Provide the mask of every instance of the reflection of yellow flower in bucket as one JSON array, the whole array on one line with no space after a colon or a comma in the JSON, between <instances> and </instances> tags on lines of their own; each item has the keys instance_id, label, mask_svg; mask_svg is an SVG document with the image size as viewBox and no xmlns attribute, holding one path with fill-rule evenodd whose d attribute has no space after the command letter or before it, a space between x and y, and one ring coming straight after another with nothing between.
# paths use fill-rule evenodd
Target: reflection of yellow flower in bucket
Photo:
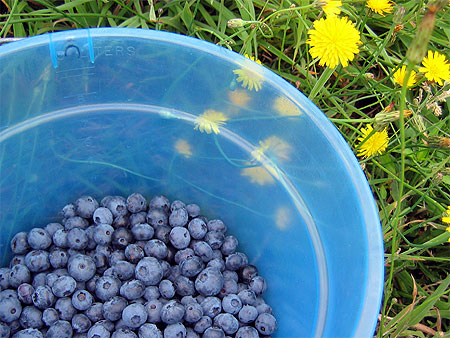
<instances>
[{"instance_id":1,"label":"reflection of yellow flower in bucket","mask_svg":"<svg viewBox=\"0 0 450 338\"><path fill-rule=\"evenodd\" d=\"M252 157L258 161L261 161L262 155L264 155L272 159L272 160L276 159L281 160L290 160L290 154L292 150L291 146L283 140L278 137L274 135L269 137L264 140L259 142L260 146L255 149L252 153Z\"/></svg>"},{"instance_id":2,"label":"reflection of yellow flower in bucket","mask_svg":"<svg viewBox=\"0 0 450 338\"><path fill-rule=\"evenodd\" d=\"M286 97L282 96L275 98L275 100L273 106L274 109L279 112L280 115L285 116L297 116L302 114L301 110L300 110L296 104Z\"/></svg>"},{"instance_id":3,"label":"reflection of yellow flower in bucket","mask_svg":"<svg viewBox=\"0 0 450 338\"><path fill-rule=\"evenodd\" d=\"M275 213L275 222L277 226L280 230L285 230L288 226L288 225L291 220L291 215L288 207L279 207Z\"/></svg>"},{"instance_id":4,"label":"reflection of yellow flower in bucket","mask_svg":"<svg viewBox=\"0 0 450 338\"><path fill-rule=\"evenodd\" d=\"M177 152L187 158L188 158L193 155L192 154L191 145L186 141L182 139L178 139L175 144L175 148Z\"/></svg>"},{"instance_id":5,"label":"reflection of yellow flower in bucket","mask_svg":"<svg viewBox=\"0 0 450 338\"><path fill-rule=\"evenodd\" d=\"M242 176L246 176L250 179L251 183L256 183L260 185L271 184L272 184L276 181L274 179L265 167L259 166L257 167L251 167L242 169L241 174ZM277 177L276 172L274 168L272 168L271 173L276 175L273 176Z\"/></svg>"},{"instance_id":6,"label":"reflection of yellow flower in bucket","mask_svg":"<svg viewBox=\"0 0 450 338\"><path fill-rule=\"evenodd\" d=\"M234 105L242 107L246 107L250 99L249 93L244 90L240 90L238 89L233 91L229 91L228 94L229 99Z\"/></svg>"},{"instance_id":7,"label":"reflection of yellow flower in bucket","mask_svg":"<svg viewBox=\"0 0 450 338\"><path fill-rule=\"evenodd\" d=\"M262 87L263 77L255 70L251 69L249 65L247 67L234 70L233 69L233 73L237 75L237 80L241 85L242 87L247 88L251 90L259 91ZM244 55L248 58L254 61L259 64L261 64L261 62L253 57L249 57L248 55Z\"/></svg>"},{"instance_id":8,"label":"reflection of yellow flower in bucket","mask_svg":"<svg viewBox=\"0 0 450 338\"><path fill-rule=\"evenodd\" d=\"M194 129L198 130L201 132L205 132L210 135L213 131L216 134L220 133L219 126L223 126L228 119L223 113L210 109L204 112L203 114L198 116L195 121L195 125Z\"/></svg>"}]
</instances>

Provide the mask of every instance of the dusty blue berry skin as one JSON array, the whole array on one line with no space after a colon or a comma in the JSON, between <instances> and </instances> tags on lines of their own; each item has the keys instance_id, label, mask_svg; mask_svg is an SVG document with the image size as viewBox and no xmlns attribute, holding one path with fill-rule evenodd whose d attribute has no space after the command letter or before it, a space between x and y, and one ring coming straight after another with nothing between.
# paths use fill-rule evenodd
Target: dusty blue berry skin
<instances>
[{"instance_id":1,"label":"dusty blue berry skin","mask_svg":"<svg viewBox=\"0 0 450 338\"><path fill-rule=\"evenodd\" d=\"M67 297L63 297L56 300L54 307L58 312L60 319L70 321L75 314L76 314L77 310L73 307L71 298Z\"/></svg>"},{"instance_id":2,"label":"dusty blue berry skin","mask_svg":"<svg viewBox=\"0 0 450 338\"><path fill-rule=\"evenodd\" d=\"M188 204L187 206L186 204L186 209L190 218L194 218L200 215L200 207L196 204Z\"/></svg>"},{"instance_id":3,"label":"dusty blue berry skin","mask_svg":"<svg viewBox=\"0 0 450 338\"><path fill-rule=\"evenodd\" d=\"M90 328L87 334L87 338L110 338L110 333L106 328L105 326L98 323L96 323Z\"/></svg>"},{"instance_id":4,"label":"dusty blue berry skin","mask_svg":"<svg viewBox=\"0 0 450 338\"><path fill-rule=\"evenodd\" d=\"M119 227L113 232L112 236L112 240L111 242L113 246L114 247L118 249L125 249L127 245L128 245L133 241L133 237L131 231L128 229L124 227Z\"/></svg>"},{"instance_id":5,"label":"dusty blue berry skin","mask_svg":"<svg viewBox=\"0 0 450 338\"><path fill-rule=\"evenodd\" d=\"M261 295L265 292L267 288L267 284L264 278L260 276L256 276L252 278L249 283L249 289L254 292L257 296Z\"/></svg>"},{"instance_id":6,"label":"dusty blue berry skin","mask_svg":"<svg viewBox=\"0 0 450 338\"><path fill-rule=\"evenodd\" d=\"M118 294L120 289L121 283L119 279L113 276L103 276L98 279L98 280L95 287L95 293L96 297L102 301L106 301L110 299Z\"/></svg>"},{"instance_id":7,"label":"dusty blue berry skin","mask_svg":"<svg viewBox=\"0 0 450 338\"><path fill-rule=\"evenodd\" d=\"M147 243L144 248L145 254L150 257L154 257L161 260L166 258L168 254L168 249L165 243L162 241L158 239L152 239L147 242Z\"/></svg>"},{"instance_id":8,"label":"dusty blue berry skin","mask_svg":"<svg viewBox=\"0 0 450 338\"><path fill-rule=\"evenodd\" d=\"M175 200L171 203L170 207L170 211L173 212L173 211L181 208L185 208L186 207L185 203L179 200Z\"/></svg>"},{"instance_id":9,"label":"dusty blue berry skin","mask_svg":"<svg viewBox=\"0 0 450 338\"><path fill-rule=\"evenodd\" d=\"M169 243L169 235L172 228L170 226L166 225L163 225L156 228L155 229L155 234L154 236L155 238L160 240L167 244Z\"/></svg>"},{"instance_id":10,"label":"dusty blue berry skin","mask_svg":"<svg viewBox=\"0 0 450 338\"><path fill-rule=\"evenodd\" d=\"M115 321L119 320L122 316L122 311L126 308L128 303L127 302L125 298L119 296L115 296L105 302L103 306L103 317L107 320L111 321Z\"/></svg>"},{"instance_id":11,"label":"dusty blue berry skin","mask_svg":"<svg viewBox=\"0 0 450 338\"><path fill-rule=\"evenodd\" d=\"M12 239L10 243L11 251L15 254L23 254L27 253L30 248L30 247L27 241L27 237L28 233L26 232L18 232Z\"/></svg>"},{"instance_id":12,"label":"dusty blue berry skin","mask_svg":"<svg viewBox=\"0 0 450 338\"><path fill-rule=\"evenodd\" d=\"M132 227L135 225L142 223L142 224L146 223L146 220L147 212L143 211L140 212L131 214L129 218L130 227Z\"/></svg>"},{"instance_id":13,"label":"dusty blue berry skin","mask_svg":"<svg viewBox=\"0 0 450 338\"><path fill-rule=\"evenodd\" d=\"M159 209L151 209L148 211L146 219L148 224L155 228L156 229L161 226L166 225L168 225L169 218L166 211L163 209L157 208Z\"/></svg>"},{"instance_id":14,"label":"dusty blue berry skin","mask_svg":"<svg viewBox=\"0 0 450 338\"><path fill-rule=\"evenodd\" d=\"M156 209L160 208L166 211L167 212L169 211L170 203L169 199L166 197L162 195L157 195L152 198L149 203L149 209Z\"/></svg>"},{"instance_id":15,"label":"dusty blue berry skin","mask_svg":"<svg viewBox=\"0 0 450 338\"><path fill-rule=\"evenodd\" d=\"M77 284L75 280L71 277L69 276L62 276L57 278L51 287L52 289L53 294L57 297L67 297L72 295L72 294L75 290Z\"/></svg>"},{"instance_id":16,"label":"dusty blue berry skin","mask_svg":"<svg viewBox=\"0 0 450 338\"><path fill-rule=\"evenodd\" d=\"M9 272L8 280L9 282L9 286L13 288L17 288L20 284L25 283L29 283L31 280L31 274L29 269L25 265L21 264L17 264L12 267Z\"/></svg>"},{"instance_id":17,"label":"dusty blue berry skin","mask_svg":"<svg viewBox=\"0 0 450 338\"><path fill-rule=\"evenodd\" d=\"M225 261L221 258L213 258L212 260L207 263L207 267L215 268L219 270L221 272L225 270L226 269L225 265Z\"/></svg>"},{"instance_id":18,"label":"dusty blue berry skin","mask_svg":"<svg viewBox=\"0 0 450 338\"><path fill-rule=\"evenodd\" d=\"M27 236L27 240L29 245L32 249L39 250L44 250L48 248L52 243L52 239L46 230L41 228L33 228L28 232Z\"/></svg>"},{"instance_id":19,"label":"dusty blue berry skin","mask_svg":"<svg viewBox=\"0 0 450 338\"><path fill-rule=\"evenodd\" d=\"M147 202L146 200L141 194L137 193L133 193L127 197L126 203L128 211L131 213L136 213L147 210Z\"/></svg>"},{"instance_id":20,"label":"dusty blue berry skin","mask_svg":"<svg viewBox=\"0 0 450 338\"><path fill-rule=\"evenodd\" d=\"M180 264L182 261L186 259L194 256L195 254L194 250L190 248L186 248L176 252L176 253L174 256L174 260L176 264Z\"/></svg>"},{"instance_id":21,"label":"dusty blue berry skin","mask_svg":"<svg viewBox=\"0 0 450 338\"><path fill-rule=\"evenodd\" d=\"M90 320L86 315L82 314L75 314L72 319L71 322L74 333L87 333L90 328L92 324Z\"/></svg>"},{"instance_id":22,"label":"dusty blue berry skin","mask_svg":"<svg viewBox=\"0 0 450 338\"><path fill-rule=\"evenodd\" d=\"M10 337L11 330L9 326L7 324L3 323L0 322L0 337L5 338Z\"/></svg>"},{"instance_id":23,"label":"dusty blue berry skin","mask_svg":"<svg viewBox=\"0 0 450 338\"><path fill-rule=\"evenodd\" d=\"M225 312L234 315L238 314L242 307L242 302L240 298L235 294L230 294L225 296L222 300L222 307Z\"/></svg>"},{"instance_id":24,"label":"dusty blue berry skin","mask_svg":"<svg viewBox=\"0 0 450 338\"><path fill-rule=\"evenodd\" d=\"M111 225L113 222L113 215L109 209L104 207L99 207L94 211L93 216L93 220L97 225L102 224L106 224Z\"/></svg>"},{"instance_id":25,"label":"dusty blue berry skin","mask_svg":"<svg viewBox=\"0 0 450 338\"><path fill-rule=\"evenodd\" d=\"M134 332L127 328L117 328L115 329L117 330L112 333L111 338L137 338L137 336Z\"/></svg>"},{"instance_id":26,"label":"dusty blue berry skin","mask_svg":"<svg viewBox=\"0 0 450 338\"><path fill-rule=\"evenodd\" d=\"M260 303L262 304L258 304L256 307L259 314L264 313L268 313L273 315L273 311L271 307L268 304L264 303Z\"/></svg>"},{"instance_id":27,"label":"dusty blue berry skin","mask_svg":"<svg viewBox=\"0 0 450 338\"><path fill-rule=\"evenodd\" d=\"M43 334L37 329L32 328L29 328L19 331L13 335L13 338L43 338Z\"/></svg>"},{"instance_id":28,"label":"dusty blue berry skin","mask_svg":"<svg viewBox=\"0 0 450 338\"><path fill-rule=\"evenodd\" d=\"M170 299L174 297L175 293L175 289L173 284L170 280L164 279L166 280L161 280L161 282L159 284L159 291L162 297L163 297L166 299Z\"/></svg>"},{"instance_id":29,"label":"dusty blue berry skin","mask_svg":"<svg viewBox=\"0 0 450 338\"><path fill-rule=\"evenodd\" d=\"M222 232L218 231L208 231L205 236L204 239L211 247L213 250L217 249L221 249L220 248L224 240L224 235Z\"/></svg>"},{"instance_id":30,"label":"dusty blue berry skin","mask_svg":"<svg viewBox=\"0 0 450 338\"><path fill-rule=\"evenodd\" d=\"M159 329L155 324L147 323L145 324L144 324L139 328L138 333L139 338L163 338L162 332Z\"/></svg>"},{"instance_id":31,"label":"dusty blue berry skin","mask_svg":"<svg viewBox=\"0 0 450 338\"><path fill-rule=\"evenodd\" d=\"M110 267L111 266L115 265L118 261L122 261L126 259L125 255L123 250L115 250L109 256L108 255Z\"/></svg>"},{"instance_id":32,"label":"dusty blue berry skin","mask_svg":"<svg viewBox=\"0 0 450 338\"><path fill-rule=\"evenodd\" d=\"M111 225L107 224L99 224L94 228L93 233L93 238L96 243L100 245L107 245L111 243L113 234L115 230Z\"/></svg>"},{"instance_id":33,"label":"dusty blue berry skin","mask_svg":"<svg viewBox=\"0 0 450 338\"><path fill-rule=\"evenodd\" d=\"M162 306L161 311L161 320L165 323L171 325L169 324L174 324L181 321L184 315L184 306L176 301L175 300L171 300Z\"/></svg>"},{"instance_id":34,"label":"dusty blue berry skin","mask_svg":"<svg viewBox=\"0 0 450 338\"><path fill-rule=\"evenodd\" d=\"M254 292L252 290L246 289L247 290L243 290L238 293L238 296L241 300L244 305L255 305L256 301L256 296Z\"/></svg>"},{"instance_id":35,"label":"dusty blue berry skin","mask_svg":"<svg viewBox=\"0 0 450 338\"><path fill-rule=\"evenodd\" d=\"M186 228L178 226L175 226L171 231L169 235L169 240L172 245L178 250L187 248L189 245L191 238L189 232Z\"/></svg>"},{"instance_id":36,"label":"dusty blue berry skin","mask_svg":"<svg viewBox=\"0 0 450 338\"><path fill-rule=\"evenodd\" d=\"M95 261L91 257L81 254L77 254L70 257L68 263L67 268L70 275L77 281L84 282L89 280L95 275L96 269Z\"/></svg>"},{"instance_id":37,"label":"dusty blue berry skin","mask_svg":"<svg viewBox=\"0 0 450 338\"><path fill-rule=\"evenodd\" d=\"M188 214L187 210L183 207L182 208L176 209L171 212L168 221L170 226L173 227L185 227L188 222Z\"/></svg>"},{"instance_id":38,"label":"dusty blue berry skin","mask_svg":"<svg viewBox=\"0 0 450 338\"><path fill-rule=\"evenodd\" d=\"M74 205L76 214L82 217L87 219L92 217L94 212L99 206L99 204L93 197L89 196L82 196L75 201Z\"/></svg>"},{"instance_id":39,"label":"dusty blue berry skin","mask_svg":"<svg viewBox=\"0 0 450 338\"><path fill-rule=\"evenodd\" d=\"M154 228L150 225L146 223L145 224L145 219L144 222L135 224L132 226L131 231L134 237L137 241L142 240L150 240L154 235Z\"/></svg>"},{"instance_id":40,"label":"dusty blue berry skin","mask_svg":"<svg viewBox=\"0 0 450 338\"><path fill-rule=\"evenodd\" d=\"M104 319L103 314L103 303L97 302L95 303L93 303L84 313L93 323L97 323L99 321Z\"/></svg>"},{"instance_id":41,"label":"dusty blue berry skin","mask_svg":"<svg viewBox=\"0 0 450 338\"><path fill-rule=\"evenodd\" d=\"M19 285L17 289L17 296L20 301L24 304L29 305L27 304L32 304L32 296L35 290L33 286L27 283L22 283L24 284Z\"/></svg>"},{"instance_id":42,"label":"dusty blue berry skin","mask_svg":"<svg viewBox=\"0 0 450 338\"><path fill-rule=\"evenodd\" d=\"M138 328L142 325L147 321L147 315L148 317L145 307L141 304L136 303L128 305L123 311L122 314L122 318L125 324L129 327L134 329Z\"/></svg>"},{"instance_id":43,"label":"dusty blue berry skin","mask_svg":"<svg viewBox=\"0 0 450 338\"><path fill-rule=\"evenodd\" d=\"M202 306L195 301L192 302L185 305L185 309L184 320L189 323L195 323L197 322L202 318L203 314L203 310Z\"/></svg>"},{"instance_id":44,"label":"dusty blue berry skin","mask_svg":"<svg viewBox=\"0 0 450 338\"><path fill-rule=\"evenodd\" d=\"M223 233L227 232L227 228L225 224L221 220L217 219L213 219L213 220L208 221L207 225L208 229L208 231L217 231Z\"/></svg>"},{"instance_id":45,"label":"dusty blue berry skin","mask_svg":"<svg viewBox=\"0 0 450 338\"><path fill-rule=\"evenodd\" d=\"M50 251L49 256L49 262L52 267L56 269L60 268L64 268L67 265L69 257L66 250L57 247Z\"/></svg>"},{"instance_id":46,"label":"dusty blue berry skin","mask_svg":"<svg viewBox=\"0 0 450 338\"><path fill-rule=\"evenodd\" d=\"M222 288L218 295L221 299L222 298L229 294L237 294L238 292L238 286L236 281L232 279L224 279L224 283Z\"/></svg>"},{"instance_id":47,"label":"dusty blue berry skin","mask_svg":"<svg viewBox=\"0 0 450 338\"><path fill-rule=\"evenodd\" d=\"M118 261L112 266L114 275L120 279L121 280L126 280L130 279L134 277L134 272L135 268L134 265L129 262L124 260L119 260L121 261Z\"/></svg>"},{"instance_id":48,"label":"dusty blue berry skin","mask_svg":"<svg viewBox=\"0 0 450 338\"><path fill-rule=\"evenodd\" d=\"M208 316L202 316L202 318L194 324L194 331L200 334L201 334L207 329L212 326L212 319Z\"/></svg>"},{"instance_id":49,"label":"dusty blue berry skin","mask_svg":"<svg viewBox=\"0 0 450 338\"><path fill-rule=\"evenodd\" d=\"M160 296L159 290L158 286L147 286L143 295L144 298L148 301L152 299L158 299Z\"/></svg>"},{"instance_id":50,"label":"dusty blue berry skin","mask_svg":"<svg viewBox=\"0 0 450 338\"><path fill-rule=\"evenodd\" d=\"M203 241L199 241L194 244L193 249L196 255L200 257L202 261L206 263L210 261L213 257L213 251L209 244Z\"/></svg>"},{"instance_id":51,"label":"dusty blue berry skin","mask_svg":"<svg viewBox=\"0 0 450 338\"><path fill-rule=\"evenodd\" d=\"M254 327L248 326L241 326L236 333L235 338L258 338L260 337L258 332Z\"/></svg>"},{"instance_id":52,"label":"dusty blue berry skin","mask_svg":"<svg viewBox=\"0 0 450 338\"><path fill-rule=\"evenodd\" d=\"M196 276L203 270L204 266L203 261L198 256L194 256L183 260L180 264L180 273L185 276L188 277L194 277Z\"/></svg>"},{"instance_id":53,"label":"dusty blue berry skin","mask_svg":"<svg viewBox=\"0 0 450 338\"><path fill-rule=\"evenodd\" d=\"M265 335L270 335L274 333L276 331L277 327L277 322L274 316L268 313L263 313L258 315L255 322L255 326L259 333Z\"/></svg>"},{"instance_id":54,"label":"dusty blue berry skin","mask_svg":"<svg viewBox=\"0 0 450 338\"><path fill-rule=\"evenodd\" d=\"M125 252L124 252L126 259L130 262L134 264L138 263L144 256L145 255L144 250L142 247L136 244L130 244L125 248Z\"/></svg>"},{"instance_id":55,"label":"dusty blue berry skin","mask_svg":"<svg viewBox=\"0 0 450 338\"><path fill-rule=\"evenodd\" d=\"M80 311L84 311L88 309L92 304L94 300L93 296L86 290L76 290L72 296L72 304L74 308Z\"/></svg>"},{"instance_id":56,"label":"dusty blue berry skin","mask_svg":"<svg viewBox=\"0 0 450 338\"><path fill-rule=\"evenodd\" d=\"M239 328L239 323L237 319L232 315L228 313L221 313L214 318L214 325L215 325L221 328L226 334L231 335L235 333L236 333Z\"/></svg>"},{"instance_id":57,"label":"dusty blue berry skin","mask_svg":"<svg viewBox=\"0 0 450 338\"><path fill-rule=\"evenodd\" d=\"M179 275L174 281L175 290L177 294L183 297L184 296L194 296L195 292L195 286L194 282L187 277Z\"/></svg>"},{"instance_id":58,"label":"dusty blue berry skin","mask_svg":"<svg viewBox=\"0 0 450 338\"><path fill-rule=\"evenodd\" d=\"M57 247L62 248L68 248L67 239L68 230L64 229L59 229L52 235L53 242Z\"/></svg>"},{"instance_id":59,"label":"dusty blue berry skin","mask_svg":"<svg viewBox=\"0 0 450 338\"><path fill-rule=\"evenodd\" d=\"M19 300L18 300L15 295L14 297L7 297L0 300L0 321L7 323L10 323L16 320L20 317L22 311L22 307Z\"/></svg>"},{"instance_id":60,"label":"dusty blue berry skin","mask_svg":"<svg viewBox=\"0 0 450 338\"><path fill-rule=\"evenodd\" d=\"M163 276L163 271L161 265L156 258L152 257L145 257L136 265L135 272L135 277L143 282L146 286L153 285L157 285L161 280Z\"/></svg>"},{"instance_id":61,"label":"dusty blue berry skin","mask_svg":"<svg viewBox=\"0 0 450 338\"><path fill-rule=\"evenodd\" d=\"M144 294L146 290L145 284L141 281L139 280L134 279L124 282L120 288L120 295L128 300L133 300L141 298Z\"/></svg>"},{"instance_id":62,"label":"dusty blue berry skin","mask_svg":"<svg viewBox=\"0 0 450 338\"><path fill-rule=\"evenodd\" d=\"M164 330L164 338L185 338L186 336L186 329L184 325L180 322L172 324L169 325L168 324Z\"/></svg>"},{"instance_id":63,"label":"dusty blue berry skin","mask_svg":"<svg viewBox=\"0 0 450 338\"><path fill-rule=\"evenodd\" d=\"M207 329L206 329L202 337L205 338L225 338L225 334L224 332L221 328L215 327L211 327Z\"/></svg>"},{"instance_id":64,"label":"dusty blue berry skin","mask_svg":"<svg viewBox=\"0 0 450 338\"><path fill-rule=\"evenodd\" d=\"M43 250L31 250L25 257L25 264L30 271L33 272L42 272L49 269L50 265L48 256L48 252Z\"/></svg>"},{"instance_id":65,"label":"dusty blue berry skin","mask_svg":"<svg viewBox=\"0 0 450 338\"><path fill-rule=\"evenodd\" d=\"M230 235L225 237L221 247L221 251L223 255L227 256L232 254L235 253L238 245L238 241L235 236Z\"/></svg>"},{"instance_id":66,"label":"dusty blue berry skin","mask_svg":"<svg viewBox=\"0 0 450 338\"><path fill-rule=\"evenodd\" d=\"M237 282L239 278L237 272L228 270L226 270L222 272L224 279L231 279Z\"/></svg>"},{"instance_id":67,"label":"dusty blue berry skin","mask_svg":"<svg viewBox=\"0 0 450 338\"><path fill-rule=\"evenodd\" d=\"M39 309L45 309L52 306L53 305L55 301L55 297L52 292L50 287L46 286L38 286L32 296L32 300L34 305L35 306Z\"/></svg>"},{"instance_id":68,"label":"dusty blue berry skin","mask_svg":"<svg viewBox=\"0 0 450 338\"><path fill-rule=\"evenodd\" d=\"M208 231L206 223L203 220L199 218L195 218L190 221L188 225L188 229L192 238L197 239L203 239Z\"/></svg>"},{"instance_id":69,"label":"dusty blue berry skin","mask_svg":"<svg viewBox=\"0 0 450 338\"><path fill-rule=\"evenodd\" d=\"M58 223L48 223L44 228L47 232L49 235L51 239L53 235L57 230L61 229L64 229L64 226L62 224Z\"/></svg>"},{"instance_id":70,"label":"dusty blue berry skin","mask_svg":"<svg viewBox=\"0 0 450 338\"><path fill-rule=\"evenodd\" d=\"M219 314L222 310L222 304L220 299L216 297L206 297L201 303L200 305L202 306L204 315L206 315L212 318L213 318Z\"/></svg>"},{"instance_id":71,"label":"dusty blue berry skin","mask_svg":"<svg viewBox=\"0 0 450 338\"><path fill-rule=\"evenodd\" d=\"M57 321L59 320L59 315L57 311L53 308L46 308L45 310L44 308L42 315L42 319L45 325L50 327L52 325Z\"/></svg>"},{"instance_id":72,"label":"dusty blue berry skin","mask_svg":"<svg viewBox=\"0 0 450 338\"><path fill-rule=\"evenodd\" d=\"M78 228L85 229L89 226L89 222L84 218L79 216L76 216L68 218L64 220L63 219L64 229L68 231L74 228Z\"/></svg>"},{"instance_id":73,"label":"dusty blue berry skin","mask_svg":"<svg viewBox=\"0 0 450 338\"><path fill-rule=\"evenodd\" d=\"M12 268L14 265L21 264L25 265L25 256L23 255L15 255L11 260L9 266L9 268Z\"/></svg>"},{"instance_id":74,"label":"dusty blue berry skin","mask_svg":"<svg viewBox=\"0 0 450 338\"><path fill-rule=\"evenodd\" d=\"M147 316L147 321L155 324L161 322L161 311L163 306L162 302L158 299L151 299L145 304L145 308L147 312L148 318Z\"/></svg>"},{"instance_id":75,"label":"dusty blue berry skin","mask_svg":"<svg viewBox=\"0 0 450 338\"><path fill-rule=\"evenodd\" d=\"M69 248L77 250L82 250L86 248L88 244L88 237L84 229L76 228L70 229L67 235L67 243L69 247Z\"/></svg>"},{"instance_id":76,"label":"dusty blue berry skin","mask_svg":"<svg viewBox=\"0 0 450 338\"><path fill-rule=\"evenodd\" d=\"M258 316L258 312L256 308L250 305L244 305L241 309L238 314L239 321L244 324L248 324L254 322Z\"/></svg>"}]
</instances>

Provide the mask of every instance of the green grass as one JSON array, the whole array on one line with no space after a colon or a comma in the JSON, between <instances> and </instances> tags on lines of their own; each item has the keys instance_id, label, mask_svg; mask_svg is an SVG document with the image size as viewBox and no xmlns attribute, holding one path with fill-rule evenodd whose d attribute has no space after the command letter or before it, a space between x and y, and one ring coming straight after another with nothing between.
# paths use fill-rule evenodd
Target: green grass
<instances>
[{"instance_id":1,"label":"green grass","mask_svg":"<svg viewBox=\"0 0 450 338\"><path fill-rule=\"evenodd\" d=\"M450 244L446 242L449 237L441 220L443 212L450 203L450 191L449 98L437 103L438 96L448 92L450 85L440 86L426 81L422 74L418 74L418 83L411 90L402 89L392 81L393 72L406 62L406 53L412 42L427 8L427 1L396 1L395 12L400 5L406 9L403 16L392 13L384 17L367 10L364 1L343 1L342 15L348 16L360 33L362 42L359 53L347 68L339 66L333 71L320 66L310 55L306 43L307 33L312 23L324 14L310 1L217 0L163 1L117 0L30 1L0 0L0 37L24 37L51 32L90 27L135 27L175 32L209 41L237 52L256 56L264 65L283 77L312 99L343 134L351 148L357 151L361 130L381 112L411 110L413 114L388 123L389 145L383 154L360 160L373 191L378 206L384 236L386 277L384 302L377 333L378 337L450 337L450 313L449 288ZM435 27L427 49L441 51L449 60L450 20L450 5L436 14ZM227 28L227 21L237 17L249 22L242 27ZM446 137L446 144L431 148L429 141L435 136ZM443 111L438 115L431 105L435 101Z\"/></svg>"}]
</instances>

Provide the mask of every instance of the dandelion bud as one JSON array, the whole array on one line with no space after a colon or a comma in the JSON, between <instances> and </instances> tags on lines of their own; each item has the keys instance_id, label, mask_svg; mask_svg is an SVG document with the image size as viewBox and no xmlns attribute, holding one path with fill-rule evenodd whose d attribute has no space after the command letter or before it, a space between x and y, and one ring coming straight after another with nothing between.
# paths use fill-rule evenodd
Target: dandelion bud
<instances>
[{"instance_id":1,"label":"dandelion bud","mask_svg":"<svg viewBox=\"0 0 450 338\"><path fill-rule=\"evenodd\" d=\"M246 22L240 18L234 18L227 21L227 26L230 28L240 28L244 26Z\"/></svg>"},{"instance_id":2,"label":"dandelion bud","mask_svg":"<svg viewBox=\"0 0 450 338\"><path fill-rule=\"evenodd\" d=\"M374 74L370 73L365 73L364 76L367 80L374 80L375 78Z\"/></svg>"},{"instance_id":3,"label":"dandelion bud","mask_svg":"<svg viewBox=\"0 0 450 338\"><path fill-rule=\"evenodd\" d=\"M404 16L406 12L406 11L405 7L399 6L395 13L394 12L393 19L393 23L397 25L401 24Z\"/></svg>"},{"instance_id":4,"label":"dandelion bud","mask_svg":"<svg viewBox=\"0 0 450 338\"><path fill-rule=\"evenodd\" d=\"M411 119L411 121L414 127L421 133L422 133L426 131L426 127L423 118L423 116L419 114L415 114Z\"/></svg>"},{"instance_id":5,"label":"dandelion bud","mask_svg":"<svg viewBox=\"0 0 450 338\"><path fill-rule=\"evenodd\" d=\"M432 184L436 185L440 185L438 184L442 183L444 175L442 173L438 172L439 173L436 173L433 177L431 181L432 181Z\"/></svg>"},{"instance_id":6,"label":"dandelion bud","mask_svg":"<svg viewBox=\"0 0 450 338\"><path fill-rule=\"evenodd\" d=\"M427 138L428 145L429 147L434 148L450 148L450 138L441 136L431 136Z\"/></svg>"},{"instance_id":7,"label":"dandelion bud","mask_svg":"<svg viewBox=\"0 0 450 338\"><path fill-rule=\"evenodd\" d=\"M389 124L390 123L396 121L400 119L400 111L393 111L391 112L383 111L375 115L374 122L374 128L376 131L380 131L385 129ZM410 110L405 110L403 114L404 118L412 115L412 111Z\"/></svg>"}]
</instances>

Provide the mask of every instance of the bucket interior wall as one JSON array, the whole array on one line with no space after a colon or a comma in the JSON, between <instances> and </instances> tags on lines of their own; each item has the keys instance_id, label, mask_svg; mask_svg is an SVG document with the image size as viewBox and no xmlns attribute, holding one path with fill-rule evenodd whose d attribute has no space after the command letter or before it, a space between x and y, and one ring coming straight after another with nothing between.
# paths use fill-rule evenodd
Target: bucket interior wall
<instances>
[{"instance_id":1,"label":"bucket interior wall","mask_svg":"<svg viewBox=\"0 0 450 338\"><path fill-rule=\"evenodd\" d=\"M367 196L367 184L343 140L333 128L321 125L325 120L315 106L292 88L265 69L229 51L173 35L154 32L137 37L135 31L104 29L43 36L0 51L0 63L8 66L0 69L0 224L3 235L0 242L3 265L10 260L8 242L15 233L61 220L58 214L62 207L85 193L99 199L108 194L125 195L138 191L148 198L158 194L200 205L204 216L224 219L230 233L239 238L239 247L267 280L269 287L265 299L273 307L279 326L276 337L336 336L349 337L362 328L370 335L376 319L361 325L360 319L370 298L373 314L379 303L382 245L372 241L367 232L367 216L377 218L372 200L361 201L361 188ZM206 112L221 112L224 117L217 133L204 131L199 117ZM242 87L239 70L248 70L247 75L261 85L258 91ZM374 273L378 289L368 291L369 275Z\"/></svg>"}]
</instances>

